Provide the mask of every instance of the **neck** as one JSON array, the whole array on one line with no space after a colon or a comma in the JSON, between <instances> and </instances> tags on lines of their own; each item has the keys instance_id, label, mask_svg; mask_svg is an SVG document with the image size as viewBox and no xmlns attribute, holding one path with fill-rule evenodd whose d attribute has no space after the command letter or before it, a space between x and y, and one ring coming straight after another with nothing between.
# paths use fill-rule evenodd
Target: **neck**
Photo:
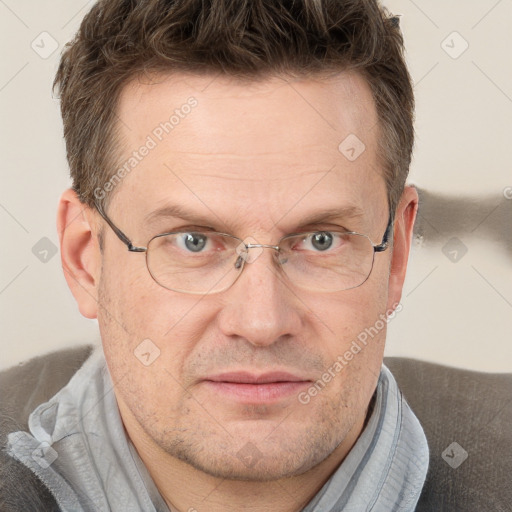
<instances>
[{"instance_id":1,"label":"neck","mask_svg":"<svg viewBox=\"0 0 512 512\"><path fill-rule=\"evenodd\" d=\"M339 466L353 446L363 429L366 422L366 412L357 422L345 438L331 454L319 464L301 474L270 481L251 481L229 480L212 476L166 453L154 442L140 426L126 406L122 402L118 401L121 414L126 431L159 491L166 502L171 512L237 512L242 511L261 512L271 510L275 512L296 512L301 510L309 503Z\"/></svg>"}]
</instances>

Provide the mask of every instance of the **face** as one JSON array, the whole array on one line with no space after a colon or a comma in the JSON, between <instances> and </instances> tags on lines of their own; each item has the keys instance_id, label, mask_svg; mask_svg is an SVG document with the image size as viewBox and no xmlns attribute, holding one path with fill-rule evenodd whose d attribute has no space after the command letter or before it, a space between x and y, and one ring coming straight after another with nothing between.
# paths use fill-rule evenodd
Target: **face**
<instances>
[{"instance_id":1,"label":"face","mask_svg":"<svg viewBox=\"0 0 512 512\"><path fill-rule=\"evenodd\" d=\"M399 299L399 287L390 285L391 250L376 254L372 274L362 286L345 291L325 293L298 288L278 271L271 249L263 249L228 290L212 295L189 295L159 287L147 270L144 253L130 253L105 224L101 266L93 280L99 304L97 314L107 362L116 386L115 390L128 431L140 431L154 448L211 475L232 479L270 480L304 473L344 447L361 431L379 374L386 330L382 318ZM388 221L387 197L382 167L377 157L377 116L369 87L359 75L343 73L332 79L291 81L276 77L245 85L226 78L184 75L162 76L152 84L135 81L124 87L119 104L121 166L134 156L125 175L115 188L107 214L135 245L144 246L156 234L183 229L210 229L273 245L286 234L301 231L351 230L367 234L374 243L380 244ZM342 153L338 146L352 133L364 144L364 151ZM378 333L355 349L354 341L368 328L377 326ZM323 210L342 210L339 216L312 223L311 219ZM178 204L195 216L183 219L165 208ZM276 371L282 376L264 375L267 384L247 384L248 374L254 378Z\"/></svg>"}]
</instances>

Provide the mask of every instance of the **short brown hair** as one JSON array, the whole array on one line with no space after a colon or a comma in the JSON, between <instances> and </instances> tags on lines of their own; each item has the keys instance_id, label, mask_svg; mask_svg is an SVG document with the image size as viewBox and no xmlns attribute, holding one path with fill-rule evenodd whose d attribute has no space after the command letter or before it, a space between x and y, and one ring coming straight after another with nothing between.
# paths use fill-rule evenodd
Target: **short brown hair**
<instances>
[{"instance_id":1,"label":"short brown hair","mask_svg":"<svg viewBox=\"0 0 512 512\"><path fill-rule=\"evenodd\" d=\"M115 136L120 123L115 112L121 88L130 80L148 71L183 72L222 74L249 80L280 74L305 77L351 69L361 73L371 88L379 120L379 152L387 188L390 211L394 213L408 174L414 139L413 121L414 103L412 84L403 56L403 40L396 17L392 16L375 0L99 0L85 17L73 41L66 45L54 83L60 94L65 140L73 187L82 201L92 207L98 202L94 192L115 174L119 149Z\"/></svg>"}]
</instances>

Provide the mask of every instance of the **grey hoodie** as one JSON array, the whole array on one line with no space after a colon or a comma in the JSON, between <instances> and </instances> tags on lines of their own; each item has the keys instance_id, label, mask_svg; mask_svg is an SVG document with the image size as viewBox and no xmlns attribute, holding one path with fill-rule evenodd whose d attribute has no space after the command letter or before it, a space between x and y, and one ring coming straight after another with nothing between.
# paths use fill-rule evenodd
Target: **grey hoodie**
<instances>
[{"instance_id":1,"label":"grey hoodie","mask_svg":"<svg viewBox=\"0 0 512 512\"><path fill-rule=\"evenodd\" d=\"M29 433L20 431L8 435L8 453L31 470L48 489L63 512L170 512L130 441L126 436L119 413L111 379L102 351L97 349L66 386L47 402L36 408L29 418ZM428 466L428 446L421 426L400 393L395 380L383 364L376 391L374 407L365 429L344 461L302 512L371 512L414 511L424 483Z\"/></svg>"}]
</instances>

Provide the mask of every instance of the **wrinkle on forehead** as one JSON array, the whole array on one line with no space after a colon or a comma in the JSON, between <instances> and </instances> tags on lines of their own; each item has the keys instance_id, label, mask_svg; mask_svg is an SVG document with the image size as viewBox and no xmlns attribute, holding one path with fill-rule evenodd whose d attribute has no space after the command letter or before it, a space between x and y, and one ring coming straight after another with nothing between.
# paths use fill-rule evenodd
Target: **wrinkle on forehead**
<instances>
[{"instance_id":1,"label":"wrinkle on forehead","mask_svg":"<svg viewBox=\"0 0 512 512\"><path fill-rule=\"evenodd\" d=\"M324 143L337 147L341 137L353 132L369 140L378 120L371 90L363 77L354 72L343 72L326 80L314 78L287 80L277 77L240 84L234 79L225 76L207 77L177 73L164 76L155 84L140 83L135 80L127 84L121 92L118 113L125 126L123 132L126 149L133 147L160 122L164 120L190 96L197 98L198 106L172 131L172 136L163 141L176 151L218 153L245 154L252 149L236 142L250 131L264 136L271 134L274 126L286 123L286 130L278 132L276 137L266 137L266 146L258 149L257 154L276 151L285 152L294 147L294 142L299 141L301 146L308 143L303 136L305 130L321 132ZM218 133L219 138L210 144L210 135ZM222 138L223 131L227 126L234 128ZM269 147L274 141L278 143L275 149L269 151Z\"/></svg>"},{"instance_id":2,"label":"wrinkle on forehead","mask_svg":"<svg viewBox=\"0 0 512 512\"><path fill-rule=\"evenodd\" d=\"M123 211L131 203L130 215L138 219L143 218L157 206L169 202L191 205L204 215L210 209L220 219L236 219L239 225L258 230L271 228L276 220L285 218L286 224L293 225L298 217L326 206L356 204L366 212L368 226L374 224L385 204L385 185L377 163L376 114L370 89L362 77L351 72L326 81L312 79L289 82L276 78L267 81L241 85L222 77L168 76L155 85L133 83L124 90L120 103L120 117L131 129L121 126L125 148L137 148L154 128L192 95L198 103L179 123L122 182L120 197L125 195ZM339 145L351 133L363 139L366 149L356 161L348 161L339 150Z\"/></svg>"},{"instance_id":3,"label":"wrinkle on forehead","mask_svg":"<svg viewBox=\"0 0 512 512\"><path fill-rule=\"evenodd\" d=\"M230 181L237 182L235 181L246 182L278 182L296 180L296 176L260 176L256 175L251 177L238 175L236 171L231 174L224 173L223 175L211 174L204 172L197 172L191 171L188 176L195 176L203 178L207 178ZM302 172L301 176L319 175L325 173L325 170L314 170L316 171Z\"/></svg>"}]
</instances>

